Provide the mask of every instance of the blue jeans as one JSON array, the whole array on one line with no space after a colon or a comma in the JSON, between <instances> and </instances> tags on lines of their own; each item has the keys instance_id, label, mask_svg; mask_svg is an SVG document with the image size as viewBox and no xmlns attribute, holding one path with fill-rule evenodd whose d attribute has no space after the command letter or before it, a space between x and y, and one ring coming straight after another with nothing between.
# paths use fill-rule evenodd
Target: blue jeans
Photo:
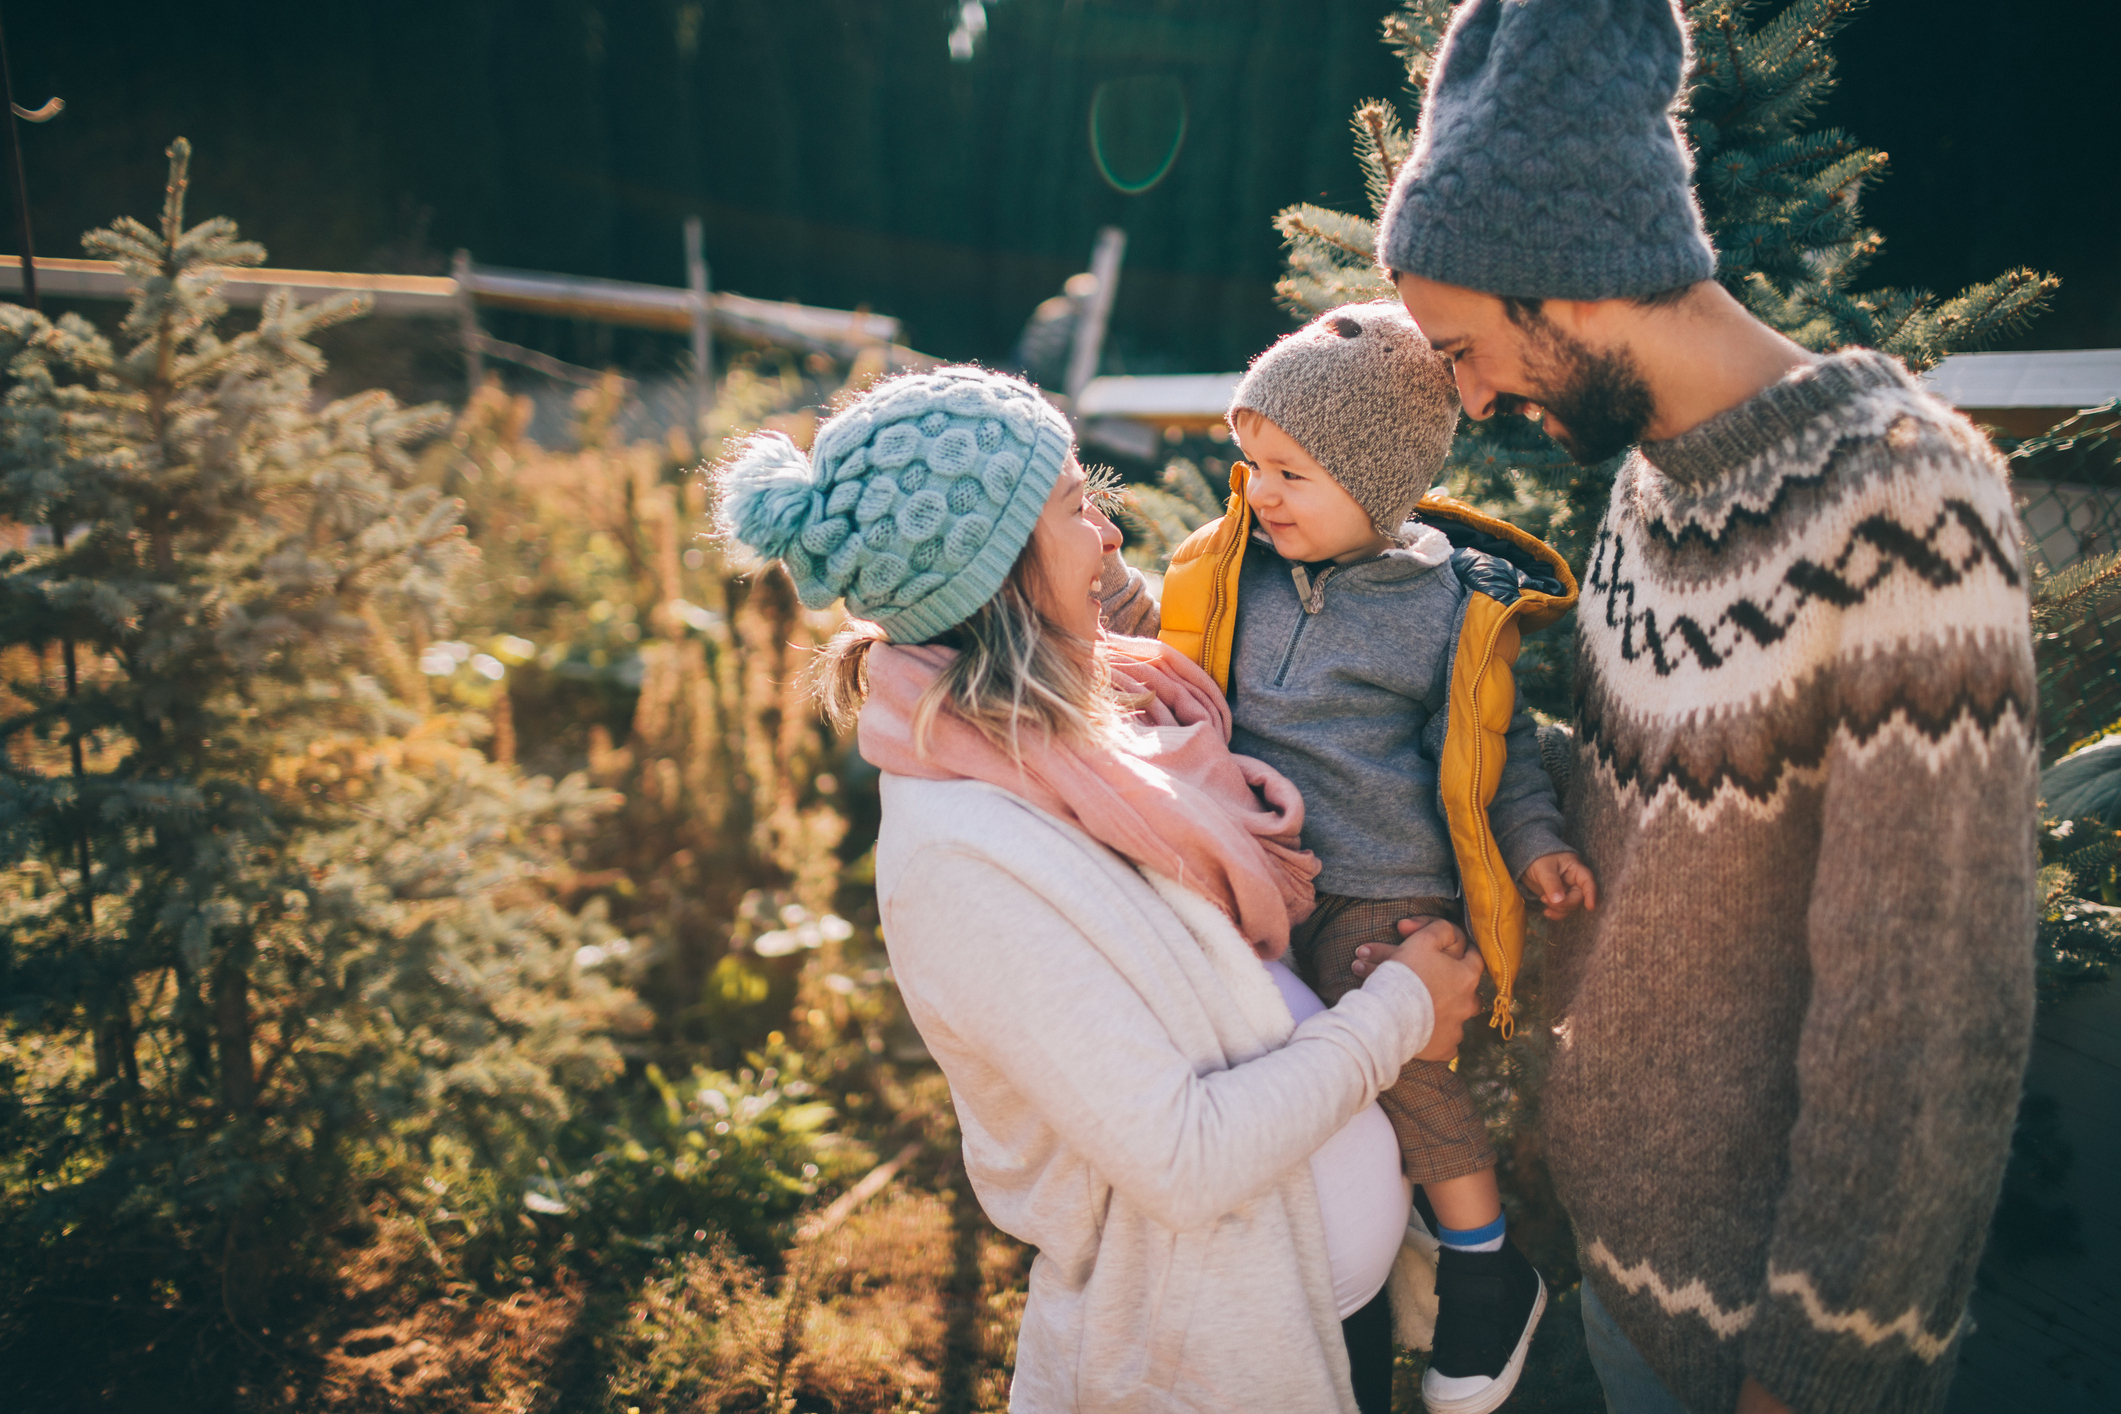
<instances>
[{"instance_id":1,"label":"blue jeans","mask_svg":"<svg viewBox=\"0 0 2121 1414\"><path fill-rule=\"evenodd\" d=\"M1582 1312L1591 1363L1604 1391L1609 1414L1687 1414L1686 1410L1642 1357L1598 1299L1588 1279L1580 1287Z\"/></svg>"}]
</instances>

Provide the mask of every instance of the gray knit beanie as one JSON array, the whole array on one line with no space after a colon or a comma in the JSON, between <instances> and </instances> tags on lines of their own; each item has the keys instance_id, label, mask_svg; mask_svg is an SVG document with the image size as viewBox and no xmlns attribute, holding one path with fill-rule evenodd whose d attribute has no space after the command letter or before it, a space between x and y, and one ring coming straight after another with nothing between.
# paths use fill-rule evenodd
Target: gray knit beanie
<instances>
[{"instance_id":1,"label":"gray knit beanie","mask_svg":"<svg viewBox=\"0 0 2121 1414\"><path fill-rule=\"evenodd\" d=\"M1442 465L1455 431L1459 405L1449 359L1433 350L1402 306L1395 301L1376 301L1333 309L1275 343L1253 361L1234 394L1229 416L1235 430L1238 410L1249 409L1271 420L1324 467L1366 512L1379 532L1391 534L1405 522Z\"/></svg>"},{"instance_id":2,"label":"gray knit beanie","mask_svg":"<svg viewBox=\"0 0 2121 1414\"><path fill-rule=\"evenodd\" d=\"M1386 268L1496 295L1587 300L1645 295L1710 279L1716 261L1690 186L1691 158L1671 111L1687 65L1688 41L1677 0L1470 0L1457 11L1439 52L1413 152L1396 181L1379 227L1378 260Z\"/></svg>"},{"instance_id":3,"label":"gray knit beanie","mask_svg":"<svg viewBox=\"0 0 2121 1414\"><path fill-rule=\"evenodd\" d=\"M807 455L779 432L755 434L719 470L719 521L725 534L786 567L805 606L821 609L844 597L850 614L877 623L893 643L923 643L970 617L998 591L1031 535L1074 442L1068 421L1028 383L975 367L943 367L882 382L822 424Z\"/></svg>"}]
</instances>

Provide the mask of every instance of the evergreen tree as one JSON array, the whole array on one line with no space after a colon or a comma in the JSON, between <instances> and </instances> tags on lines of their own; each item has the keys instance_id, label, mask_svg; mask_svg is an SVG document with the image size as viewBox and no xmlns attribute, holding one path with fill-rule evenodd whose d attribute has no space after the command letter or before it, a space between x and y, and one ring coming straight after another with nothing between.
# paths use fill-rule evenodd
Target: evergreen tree
<instances>
[{"instance_id":1,"label":"evergreen tree","mask_svg":"<svg viewBox=\"0 0 2121 1414\"><path fill-rule=\"evenodd\" d=\"M476 750L477 719L409 713L392 688L410 670L398 630L445 623L466 553L454 503L418 481L412 449L448 424L445 412L366 393L312 409L313 332L362 312L352 297L303 306L276 292L251 330L224 334L219 272L265 258L224 219L184 226L189 145L178 140L159 227L122 219L84 242L130 275L133 302L113 342L85 322L0 305L0 519L49 529L47 541L0 554L0 1147L1 1266L0 1361L26 1377L91 1346L175 1362L196 1357L157 1332L254 1329L277 1279L360 1206L360 1187L404 1181L404 1160L444 1138L504 1169L617 1065L608 1034L631 1003L573 958L596 934L551 897L568 826L607 801L581 782L525 781ZM94 1337L78 1328L84 1304L102 1324ZM118 1379L115 1368L61 1379Z\"/></svg>"},{"instance_id":2,"label":"evergreen tree","mask_svg":"<svg viewBox=\"0 0 2121 1414\"><path fill-rule=\"evenodd\" d=\"M1884 243L1860 218L1860 190L1885 175L1886 157L1838 129L1809 130L1809 122L1835 81L1830 40L1858 9L1857 0L1793 0L1771 13L1759 0L1685 0L1694 49L1679 113L1695 156L1695 188L1718 259L1717 279L1758 318L1807 348L1823 351L1856 344L1889 352L1917 371L2020 326L2042 309L2059 282L2018 268L1946 298L1915 289L1862 289L1859 280ZM1375 263L1375 223L1413 143L1412 130L1455 0L1405 0L1384 23L1384 36L1405 63L1411 112L1384 100L1365 101L1354 113L1356 145L1372 208L1368 217L1301 203L1282 211L1276 223L1287 245L1288 269L1276 289L1291 311L1303 317L1355 300L1395 295ZM1452 491L1545 537L1581 568L1618 464L1579 468L1534 423L1515 415L1463 421L1443 480ZM1565 628L1527 642L1522 679L1533 704L1558 716L1567 710Z\"/></svg>"}]
</instances>

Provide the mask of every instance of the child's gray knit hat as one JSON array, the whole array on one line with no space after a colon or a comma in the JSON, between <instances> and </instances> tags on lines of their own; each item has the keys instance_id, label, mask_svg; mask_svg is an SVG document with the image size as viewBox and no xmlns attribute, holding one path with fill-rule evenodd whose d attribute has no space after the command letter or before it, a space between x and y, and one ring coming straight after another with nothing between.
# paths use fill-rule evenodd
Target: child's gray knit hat
<instances>
[{"instance_id":1,"label":"child's gray knit hat","mask_svg":"<svg viewBox=\"0 0 2121 1414\"><path fill-rule=\"evenodd\" d=\"M875 622L893 643L923 643L970 617L998 591L1028 540L1073 445L1067 419L1026 382L974 367L947 367L906 375L878 385L820 426L808 456L781 433L757 433L719 471L719 519L726 534L786 567L804 605L821 609L844 596L849 614Z\"/></svg>"},{"instance_id":2,"label":"child's gray knit hat","mask_svg":"<svg viewBox=\"0 0 2121 1414\"><path fill-rule=\"evenodd\" d=\"M1366 512L1380 533L1392 534L1405 522L1442 465L1456 427L1459 404L1449 359L1433 350L1402 306L1394 300L1337 307L1278 341L1254 360L1234 394L1228 418L1236 430L1238 410L1251 409L1275 423L1325 468Z\"/></svg>"},{"instance_id":3,"label":"child's gray knit hat","mask_svg":"<svg viewBox=\"0 0 2121 1414\"><path fill-rule=\"evenodd\" d=\"M1687 65L1688 37L1676 0L1469 0L1457 12L1438 53L1413 152L1401 170L1380 223L1376 258L1386 268L1496 295L1590 300L1650 294L1710 279L1716 261L1690 186L1691 158L1671 111Z\"/></svg>"}]
</instances>

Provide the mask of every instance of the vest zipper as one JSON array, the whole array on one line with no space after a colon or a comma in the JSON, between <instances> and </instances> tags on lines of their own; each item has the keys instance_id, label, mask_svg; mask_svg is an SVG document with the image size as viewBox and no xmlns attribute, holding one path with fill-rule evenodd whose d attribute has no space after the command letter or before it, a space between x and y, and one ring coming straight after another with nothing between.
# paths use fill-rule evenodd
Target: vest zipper
<instances>
[{"instance_id":1,"label":"vest zipper","mask_svg":"<svg viewBox=\"0 0 2121 1414\"><path fill-rule=\"evenodd\" d=\"M1485 808L1476 808L1474 826L1477 836L1482 867L1488 883L1492 910L1489 922L1489 936L1499 940L1502 930L1502 895L1497 887L1494 872L1495 847L1492 840L1490 822ZM1485 734L1480 725L1479 690L1493 656L1497 634L1488 637L1468 696L1473 718L1473 778L1476 788L1484 776L1483 763ZM1510 1039L1514 1030L1514 1018L1509 1009L1514 976L1498 945L1496 949L1502 974L1496 977L1497 993L1489 1025L1500 1031L1504 1040Z\"/></svg>"},{"instance_id":2,"label":"vest zipper","mask_svg":"<svg viewBox=\"0 0 2121 1414\"><path fill-rule=\"evenodd\" d=\"M1228 692L1230 673L1234 664L1227 656L1218 673L1208 659L1215 650L1221 623L1228 611L1228 580L1232 559L1243 554L1249 534L1250 517L1247 511L1244 523L1218 558L1213 569L1210 607L1204 623L1201 651L1203 663Z\"/></svg>"}]
</instances>

